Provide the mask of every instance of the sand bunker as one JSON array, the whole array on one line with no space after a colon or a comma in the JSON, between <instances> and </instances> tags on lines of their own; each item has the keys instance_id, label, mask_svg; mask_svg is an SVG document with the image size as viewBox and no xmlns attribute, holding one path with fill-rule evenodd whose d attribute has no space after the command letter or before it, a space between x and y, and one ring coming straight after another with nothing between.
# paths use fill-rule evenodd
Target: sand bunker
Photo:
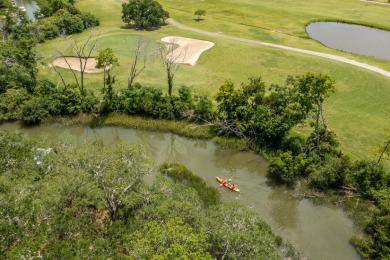
<instances>
[{"instance_id":1,"label":"sand bunker","mask_svg":"<svg viewBox=\"0 0 390 260\"><path fill-rule=\"evenodd\" d=\"M174 62L179 63L183 63L187 64L194 65L202 53L208 49L214 46L214 43L207 41L200 40L182 37L176 36L170 36L160 39L164 42L171 44L179 46L175 49L171 55Z\"/></svg>"},{"instance_id":2,"label":"sand bunker","mask_svg":"<svg viewBox=\"0 0 390 260\"><path fill-rule=\"evenodd\" d=\"M69 69L69 67L67 63L68 62L71 68L74 70L80 71L80 59L76 57L65 57L59 57L54 60L49 66L55 66ZM87 61L85 71L87 73L96 73L103 72L103 69L102 69L95 68L97 61L95 58L89 58ZM85 60L86 59L82 59L83 65ZM65 60L65 58L66 58L67 62Z\"/></svg>"}]
</instances>

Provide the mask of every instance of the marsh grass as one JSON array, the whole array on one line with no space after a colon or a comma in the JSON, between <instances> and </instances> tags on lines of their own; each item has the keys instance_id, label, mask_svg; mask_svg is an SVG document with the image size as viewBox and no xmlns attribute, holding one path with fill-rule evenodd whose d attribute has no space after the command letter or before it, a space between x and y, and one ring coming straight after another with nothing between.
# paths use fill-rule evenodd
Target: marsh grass
<instances>
[{"instance_id":1,"label":"marsh grass","mask_svg":"<svg viewBox=\"0 0 390 260\"><path fill-rule=\"evenodd\" d=\"M171 163L165 162L159 166L159 171L173 179L174 181L183 183L190 187L194 188L198 193L203 202L204 202L205 206L209 207L218 203L220 195L218 189L208 186L204 180L198 176L194 175L191 171L182 165L175 163Z\"/></svg>"},{"instance_id":2,"label":"marsh grass","mask_svg":"<svg viewBox=\"0 0 390 260\"><path fill-rule=\"evenodd\" d=\"M46 123L59 123L67 126L72 125L87 125L91 127L113 126L136 129L140 129L149 131L168 132L174 133L188 138L207 139L212 139L214 135L212 131L212 127L209 125L198 124L186 121L172 120L158 119L148 118L137 116L131 116L118 113L114 113L109 115L85 115L85 114L73 117L60 117L54 118Z\"/></svg>"}]
</instances>

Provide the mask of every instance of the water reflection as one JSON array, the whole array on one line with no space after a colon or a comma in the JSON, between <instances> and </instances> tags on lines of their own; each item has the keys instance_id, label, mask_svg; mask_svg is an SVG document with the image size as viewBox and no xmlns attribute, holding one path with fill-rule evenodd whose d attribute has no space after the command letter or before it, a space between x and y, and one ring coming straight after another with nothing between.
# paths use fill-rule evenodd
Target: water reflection
<instances>
[{"instance_id":1,"label":"water reflection","mask_svg":"<svg viewBox=\"0 0 390 260\"><path fill-rule=\"evenodd\" d=\"M390 31L381 30L364 26L332 22L318 22L309 24L306 28L307 32L311 38L315 39L327 46L333 48L353 53L365 55L383 59L390 60Z\"/></svg>"},{"instance_id":2,"label":"water reflection","mask_svg":"<svg viewBox=\"0 0 390 260\"><path fill-rule=\"evenodd\" d=\"M234 150L218 148L214 143L202 140L193 140L184 138L171 134L159 133L126 129L118 127L109 127L93 128L73 126L69 127L58 125L43 126L23 129L16 123L0 125L0 130L7 129L12 132L24 132L26 137L34 137L46 134L47 138L54 140L64 136L70 135L76 143L82 143L87 139L101 138L108 143L124 141L144 144L150 152L152 158L157 165L165 161L173 161L183 164L195 174L201 177L208 185L219 188L219 184L215 180L215 176L232 177L242 192L238 193L232 192L227 189L220 188L223 201L235 201L258 213L266 222L270 224L274 232L293 243L297 249L302 251L311 259L359 259L358 255L349 242L354 230L351 222L341 209L318 202L314 204L311 200L300 200L295 197L295 191L283 185L279 185L266 177L267 163L263 158L251 152L238 152Z\"/></svg>"},{"instance_id":3,"label":"water reflection","mask_svg":"<svg viewBox=\"0 0 390 260\"><path fill-rule=\"evenodd\" d=\"M301 222L298 209L299 200L291 194L291 192L286 191L286 187L282 186L275 186L269 194L267 198L270 202L271 207L270 214L272 218L274 223L276 224L278 229L282 230L287 229L296 229L301 226Z\"/></svg>"},{"instance_id":4,"label":"water reflection","mask_svg":"<svg viewBox=\"0 0 390 260\"><path fill-rule=\"evenodd\" d=\"M16 5L20 8L23 7L25 8L27 16L30 17L28 18L34 22L35 22L34 12L35 12L40 9L39 8L35 1L29 0L14 0Z\"/></svg>"}]
</instances>

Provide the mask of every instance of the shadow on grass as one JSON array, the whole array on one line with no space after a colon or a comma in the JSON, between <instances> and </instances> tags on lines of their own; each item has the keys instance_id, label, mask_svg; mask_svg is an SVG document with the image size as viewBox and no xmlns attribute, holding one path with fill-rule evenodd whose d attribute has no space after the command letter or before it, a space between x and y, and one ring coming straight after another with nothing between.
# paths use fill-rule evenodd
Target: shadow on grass
<instances>
[{"instance_id":1,"label":"shadow on grass","mask_svg":"<svg viewBox=\"0 0 390 260\"><path fill-rule=\"evenodd\" d=\"M157 26L149 27L143 28L145 27L136 27L136 26L131 24L127 24L119 27L121 28L119 29L132 29L138 31L145 31L149 32L150 30L150 32L155 31L167 25L167 23L162 24Z\"/></svg>"}]
</instances>

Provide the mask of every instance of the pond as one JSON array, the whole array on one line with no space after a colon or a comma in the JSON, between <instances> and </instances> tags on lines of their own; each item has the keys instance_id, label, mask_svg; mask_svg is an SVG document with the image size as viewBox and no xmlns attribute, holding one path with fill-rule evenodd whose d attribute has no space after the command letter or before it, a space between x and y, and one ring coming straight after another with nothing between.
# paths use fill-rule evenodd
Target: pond
<instances>
[{"instance_id":1,"label":"pond","mask_svg":"<svg viewBox=\"0 0 390 260\"><path fill-rule=\"evenodd\" d=\"M331 22L318 22L309 24L306 28L308 35L312 38L320 42L329 47L349 52L383 59L390 60L390 31L387 31L373 28L359 25Z\"/></svg>"},{"instance_id":2,"label":"pond","mask_svg":"<svg viewBox=\"0 0 390 260\"><path fill-rule=\"evenodd\" d=\"M165 161L177 162L186 166L195 174L203 178L207 184L220 189L222 199L226 201L233 201L244 205L249 209L256 212L270 225L275 233L294 244L297 249L303 252L310 259L323 260L334 259L360 259L353 247L349 244L349 240L355 231L352 223L342 210L331 204L315 203L308 199L299 199L295 191L274 183L266 177L267 160L252 152L241 152L229 149L220 148L210 141L183 138L173 134L127 129L119 127L110 127L92 128L80 126L65 127L60 125L42 126L27 128L23 128L17 123L0 124L0 131L5 129L11 132L22 132L27 138L41 136L45 133L45 137L54 140L65 136L81 144L86 140L100 138L109 143L124 141L134 143L142 143L149 150L154 161L159 164ZM219 184L215 180L215 176L226 178L232 177L241 191L240 193L235 193L223 188L219 188Z\"/></svg>"},{"instance_id":3,"label":"pond","mask_svg":"<svg viewBox=\"0 0 390 260\"><path fill-rule=\"evenodd\" d=\"M32 20L34 23L35 21L34 12L38 10L39 10L39 8L35 1L29 0L14 0L15 5L19 7L19 8L24 7L26 11L26 13L30 20Z\"/></svg>"}]
</instances>

